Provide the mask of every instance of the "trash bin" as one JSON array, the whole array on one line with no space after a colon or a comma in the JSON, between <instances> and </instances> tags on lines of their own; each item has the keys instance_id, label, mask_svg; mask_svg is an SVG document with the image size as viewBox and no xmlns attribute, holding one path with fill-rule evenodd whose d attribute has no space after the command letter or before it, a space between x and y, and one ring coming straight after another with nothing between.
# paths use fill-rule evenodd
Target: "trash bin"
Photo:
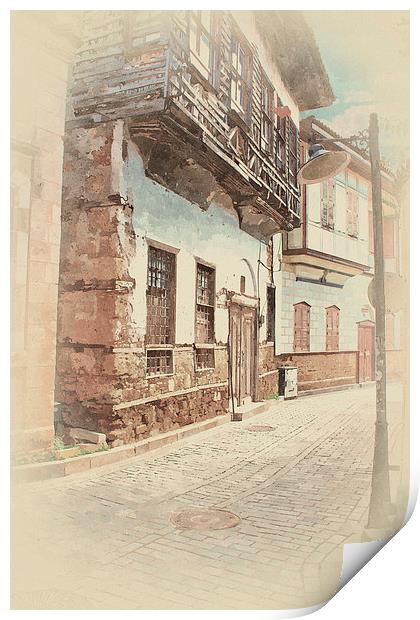
<instances>
[{"instance_id":1,"label":"trash bin","mask_svg":"<svg viewBox=\"0 0 420 620\"><path fill-rule=\"evenodd\" d=\"M279 395L284 396L285 399L296 398L298 394L297 385L297 367L291 366L283 366L279 368Z\"/></svg>"}]
</instances>

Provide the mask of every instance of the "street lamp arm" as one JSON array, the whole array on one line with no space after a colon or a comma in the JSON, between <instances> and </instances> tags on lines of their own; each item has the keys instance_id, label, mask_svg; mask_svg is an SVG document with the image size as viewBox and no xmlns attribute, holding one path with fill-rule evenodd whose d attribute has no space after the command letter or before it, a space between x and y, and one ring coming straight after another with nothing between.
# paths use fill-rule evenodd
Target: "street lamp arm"
<instances>
[{"instance_id":1,"label":"street lamp arm","mask_svg":"<svg viewBox=\"0 0 420 620\"><path fill-rule=\"evenodd\" d=\"M369 157L369 129L364 129L351 136L346 138L321 138L319 139L314 136L312 136L309 142L311 144L329 145L339 143L345 144L357 148L361 152L367 157Z\"/></svg>"}]
</instances>

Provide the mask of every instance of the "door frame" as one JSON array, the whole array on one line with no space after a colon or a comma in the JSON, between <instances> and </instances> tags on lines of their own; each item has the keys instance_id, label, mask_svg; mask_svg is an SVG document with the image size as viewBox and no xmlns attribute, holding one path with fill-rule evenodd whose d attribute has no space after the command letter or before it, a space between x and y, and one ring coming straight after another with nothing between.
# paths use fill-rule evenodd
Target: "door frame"
<instances>
[{"instance_id":1,"label":"door frame","mask_svg":"<svg viewBox=\"0 0 420 620\"><path fill-rule=\"evenodd\" d=\"M258 367L258 340L259 336L257 316L258 316L258 300L244 295L235 294L229 304L229 313L228 318L229 326L228 349L228 358L229 362L228 373L228 377L229 403L233 401L235 407L240 407L243 403L243 399L241 393L241 381L239 381L239 395L237 392L236 371L233 367L232 362L233 357L232 352L232 325L234 313L238 313L240 318L239 323L242 335L242 313L244 310L253 314L252 323L253 328L252 332L249 359L250 366L251 398L251 402L257 401Z\"/></svg>"},{"instance_id":2,"label":"door frame","mask_svg":"<svg viewBox=\"0 0 420 620\"><path fill-rule=\"evenodd\" d=\"M370 320L364 320L359 322L358 323L358 382L361 383L368 381L370 379L363 378L363 381L361 378L360 355L362 351L361 346L361 338L362 330L370 330L371 334L371 344L372 342L371 351L371 381L375 381L375 323Z\"/></svg>"}]
</instances>

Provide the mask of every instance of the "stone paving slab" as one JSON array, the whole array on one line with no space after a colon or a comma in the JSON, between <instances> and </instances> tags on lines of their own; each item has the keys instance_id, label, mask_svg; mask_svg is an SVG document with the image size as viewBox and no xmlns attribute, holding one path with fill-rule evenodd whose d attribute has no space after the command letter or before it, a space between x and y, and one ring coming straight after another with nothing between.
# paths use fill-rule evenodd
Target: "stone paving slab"
<instances>
[{"instance_id":1,"label":"stone paving slab","mask_svg":"<svg viewBox=\"0 0 420 620\"><path fill-rule=\"evenodd\" d=\"M12 574L14 583L13 608L38 609L276 609L311 606L329 597L336 589L340 575L343 543L360 541L369 501L374 425L374 388L318 395L281 403L251 420L221 426L124 463L117 463L67 478L20 485L15 489L14 508L15 551ZM238 526L222 530L188 530L175 528L170 517L176 511L193 507L228 510L241 517ZM398 387L389 394L390 446L396 444L401 423ZM271 431L253 432L248 428L253 424L273 426Z\"/></svg>"}]
</instances>

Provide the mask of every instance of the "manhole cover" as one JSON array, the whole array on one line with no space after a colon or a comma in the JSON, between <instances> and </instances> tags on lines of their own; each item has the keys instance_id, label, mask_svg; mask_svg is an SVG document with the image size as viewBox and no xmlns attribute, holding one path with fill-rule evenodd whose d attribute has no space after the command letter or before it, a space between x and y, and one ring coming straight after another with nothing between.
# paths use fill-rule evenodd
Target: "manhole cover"
<instances>
[{"instance_id":1,"label":"manhole cover","mask_svg":"<svg viewBox=\"0 0 420 620\"><path fill-rule=\"evenodd\" d=\"M189 508L172 514L170 518L171 523L177 528L184 529L215 530L231 528L237 526L241 520L238 516L231 512L217 509L199 508Z\"/></svg>"},{"instance_id":2,"label":"manhole cover","mask_svg":"<svg viewBox=\"0 0 420 620\"><path fill-rule=\"evenodd\" d=\"M246 427L248 431L255 432L267 432L275 430L275 427L268 425L250 425Z\"/></svg>"}]
</instances>

